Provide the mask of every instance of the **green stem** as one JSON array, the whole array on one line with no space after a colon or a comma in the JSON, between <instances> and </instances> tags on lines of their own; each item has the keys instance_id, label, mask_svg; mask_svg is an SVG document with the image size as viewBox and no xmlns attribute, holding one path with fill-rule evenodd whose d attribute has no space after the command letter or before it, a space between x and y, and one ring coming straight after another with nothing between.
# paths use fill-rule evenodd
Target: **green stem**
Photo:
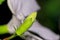
<instances>
[{"instance_id":1,"label":"green stem","mask_svg":"<svg viewBox=\"0 0 60 40\"><path fill-rule=\"evenodd\" d=\"M13 36L8 37L9 40L17 36L16 34L11 35Z\"/></svg>"}]
</instances>

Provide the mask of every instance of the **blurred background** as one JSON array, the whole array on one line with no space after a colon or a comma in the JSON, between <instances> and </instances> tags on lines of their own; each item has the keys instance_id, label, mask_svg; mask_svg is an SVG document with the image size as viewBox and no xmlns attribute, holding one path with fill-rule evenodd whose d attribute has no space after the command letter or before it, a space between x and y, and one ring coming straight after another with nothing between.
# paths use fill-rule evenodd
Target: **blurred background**
<instances>
[{"instance_id":1,"label":"blurred background","mask_svg":"<svg viewBox=\"0 0 60 40\"><path fill-rule=\"evenodd\" d=\"M36 0L38 4L39 4L41 8L38 12L37 20L41 23L40 24L46 27L47 27L57 34L60 34L60 0Z\"/></svg>"}]
</instances>

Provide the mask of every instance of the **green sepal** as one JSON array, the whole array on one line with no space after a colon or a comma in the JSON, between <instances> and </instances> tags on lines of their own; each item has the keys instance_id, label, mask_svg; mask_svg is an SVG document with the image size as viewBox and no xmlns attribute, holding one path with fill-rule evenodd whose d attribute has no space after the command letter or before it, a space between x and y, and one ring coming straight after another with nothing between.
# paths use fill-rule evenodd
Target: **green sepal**
<instances>
[{"instance_id":1,"label":"green sepal","mask_svg":"<svg viewBox=\"0 0 60 40\"><path fill-rule=\"evenodd\" d=\"M6 25L0 25L0 34L3 34L8 33L8 26Z\"/></svg>"},{"instance_id":2,"label":"green sepal","mask_svg":"<svg viewBox=\"0 0 60 40\"><path fill-rule=\"evenodd\" d=\"M19 36L20 36L28 30L31 26L35 20L37 15L37 12L34 12L28 16L24 21L24 23L20 25L20 27L16 30L16 34Z\"/></svg>"}]
</instances>

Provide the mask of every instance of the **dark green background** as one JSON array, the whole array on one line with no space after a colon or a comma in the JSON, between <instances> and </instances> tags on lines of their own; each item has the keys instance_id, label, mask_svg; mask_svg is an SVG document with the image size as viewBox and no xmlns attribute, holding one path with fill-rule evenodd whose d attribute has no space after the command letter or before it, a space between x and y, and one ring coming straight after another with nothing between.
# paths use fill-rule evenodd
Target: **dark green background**
<instances>
[{"instance_id":1,"label":"dark green background","mask_svg":"<svg viewBox=\"0 0 60 40\"><path fill-rule=\"evenodd\" d=\"M60 25L59 27L60 23L59 25L60 21L59 23L60 19L60 0L37 0L37 1L41 8L38 12L37 20L44 26L49 28L54 32L58 34L60 33L59 29Z\"/></svg>"}]
</instances>

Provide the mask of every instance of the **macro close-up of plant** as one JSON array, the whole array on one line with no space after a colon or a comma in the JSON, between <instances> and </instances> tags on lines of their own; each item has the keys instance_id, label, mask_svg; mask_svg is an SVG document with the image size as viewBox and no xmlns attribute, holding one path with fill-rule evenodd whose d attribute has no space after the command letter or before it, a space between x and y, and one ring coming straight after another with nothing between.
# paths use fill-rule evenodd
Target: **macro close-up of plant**
<instances>
[{"instance_id":1,"label":"macro close-up of plant","mask_svg":"<svg viewBox=\"0 0 60 40\"><path fill-rule=\"evenodd\" d=\"M59 40L60 38L60 0L0 0L0 39L3 40Z\"/></svg>"}]
</instances>

